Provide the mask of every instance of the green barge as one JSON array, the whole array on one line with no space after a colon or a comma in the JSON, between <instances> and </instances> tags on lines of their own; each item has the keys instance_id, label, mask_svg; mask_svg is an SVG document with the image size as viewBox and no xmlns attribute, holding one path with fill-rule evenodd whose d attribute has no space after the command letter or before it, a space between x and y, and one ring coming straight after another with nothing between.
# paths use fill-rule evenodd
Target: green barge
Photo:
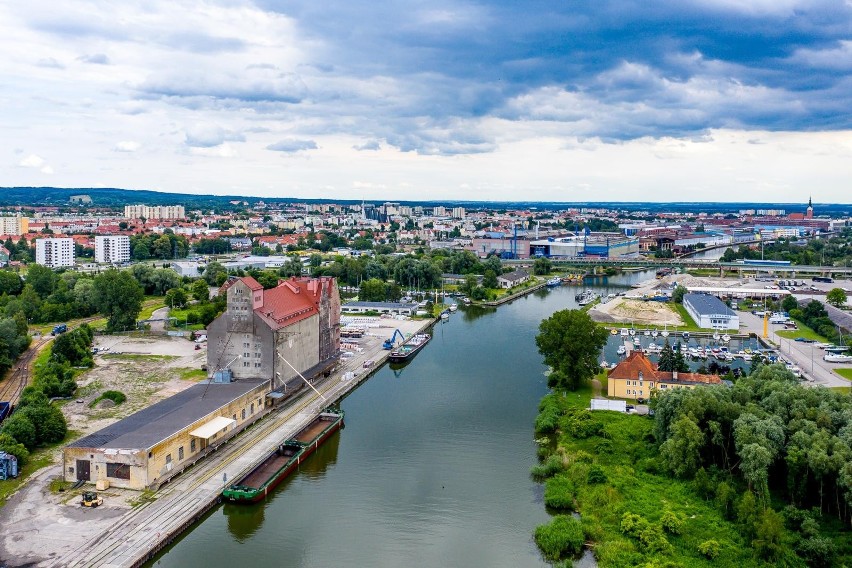
<instances>
[{"instance_id":1,"label":"green barge","mask_svg":"<svg viewBox=\"0 0 852 568\"><path fill-rule=\"evenodd\" d=\"M342 410L329 410L323 412L309 424L293 437L283 442L262 462L250 472L228 487L222 493L223 498L229 501L247 503L260 501L282 481L292 473L296 468L335 432L343 426L344 414Z\"/></svg>"}]
</instances>

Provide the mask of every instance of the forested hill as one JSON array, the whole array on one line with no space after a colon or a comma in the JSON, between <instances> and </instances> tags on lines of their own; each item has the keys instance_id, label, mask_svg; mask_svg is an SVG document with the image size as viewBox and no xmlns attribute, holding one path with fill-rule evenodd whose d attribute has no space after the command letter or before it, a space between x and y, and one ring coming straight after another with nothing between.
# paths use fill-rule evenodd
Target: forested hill
<instances>
[{"instance_id":1,"label":"forested hill","mask_svg":"<svg viewBox=\"0 0 852 568\"><path fill-rule=\"evenodd\" d=\"M9 187L0 189L0 206L18 205L23 206L69 206L71 196L88 195L92 200L91 207L120 207L133 204L160 205L170 205L181 204L188 208L214 208L222 206L233 200L241 200L252 204L263 199L258 197L221 196L162 192L147 190L132 190L113 188L64 188L42 187Z\"/></svg>"}]
</instances>

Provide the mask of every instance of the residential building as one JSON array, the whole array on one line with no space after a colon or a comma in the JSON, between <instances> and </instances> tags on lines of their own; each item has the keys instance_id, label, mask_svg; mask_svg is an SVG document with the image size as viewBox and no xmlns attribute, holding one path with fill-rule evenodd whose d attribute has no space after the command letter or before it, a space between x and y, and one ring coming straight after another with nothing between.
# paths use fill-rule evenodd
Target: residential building
<instances>
[{"instance_id":1,"label":"residential building","mask_svg":"<svg viewBox=\"0 0 852 568\"><path fill-rule=\"evenodd\" d=\"M97 235L95 238L95 262L100 263L117 263L128 262L130 259L130 244L129 237L125 235Z\"/></svg>"},{"instance_id":2,"label":"residential building","mask_svg":"<svg viewBox=\"0 0 852 568\"><path fill-rule=\"evenodd\" d=\"M29 218L20 215L0 217L0 235L14 235L18 236L26 234L29 229Z\"/></svg>"},{"instance_id":3,"label":"residential building","mask_svg":"<svg viewBox=\"0 0 852 568\"><path fill-rule=\"evenodd\" d=\"M508 289L527 281L530 277L529 273L523 270L517 270L497 276L497 281L500 288Z\"/></svg>"},{"instance_id":4,"label":"residential building","mask_svg":"<svg viewBox=\"0 0 852 568\"><path fill-rule=\"evenodd\" d=\"M445 207L441 206L435 206L433 209L433 216L436 217L442 217L447 215L447 212Z\"/></svg>"},{"instance_id":5,"label":"residential building","mask_svg":"<svg viewBox=\"0 0 852 568\"><path fill-rule=\"evenodd\" d=\"M10 257L10 251L5 248L4 246L0 245L0 267L4 266L9 263Z\"/></svg>"},{"instance_id":6,"label":"residential building","mask_svg":"<svg viewBox=\"0 0 852 568\"><path fill-rule=\"evenodd\" d=\"M73 238L68 237L60 238L48 238L36 239L36 263L42 265L52 268L67 267L73 266L75 261L75 250Z\"/></svg>"},{"instance_id":7,"label":"residential building","mask_svg":"<svg viewBox=\"0 0 852 568\"><path fill-rule=\"evenodd\" d=\"M684 307L699 327L707 329L734 330L739 330L739 317L734 311L713 295L701 293L686 293L683 298Z\"/></svg>"},{"instance_id":8,"label":"residential building","mask_svg":"<svg viewBox=\"0 0 852 568\"><path fill-rule=\"evenodd\" d=\"M180 205L158 206L136 205L129 205L124 207L124 217L130 219L137 219L141 218L150 219L181 219L185 218L185 207Z\"/></svg>"},{"instance_id":9,"label":"residential building","mask_svg":"<svg viewBox=\"0 0 852 568\"><path fill-rule=\"evenodd\" d=\"M314 376L324 371L335 362L339 354L340 300L335 280L331 278L294 278L279 281L279 285L266 291L253 277L230 278L219 292L227 294L227 310L208 326L208 369L214 372L228 367L236 379L263 377L272 377L275 385L282 385L300 374L306 377Z\"/></svg>"},{"instance_id":10,"label":"residential building","mask_svg":"<svg viewBox=\"0 0 852 568\"><path fill-rule=\"evenodd\" d=\"M637 350L632 352L614 368L608 372L607 381L608 396L612 397L633 399L640 398L648 399L655 393L673 389L686 388L692 389L697 386L716 385L722 384L721 379L716 375L708 375L697 373L684 373L665 371L659 371L657 364L649 360L642 351Z\"/></svg>"},{"instance_id":11,"label":"residential building","mask_svg":"<svg viewBox=\"0 0 852 568\"><path fill-rule=\"evenodd\" d=\"M460 207L453 207L452 210L451 214L454 219L465 219L466 214L465 209L466 208Z\"/></svg>"}]
</instances>

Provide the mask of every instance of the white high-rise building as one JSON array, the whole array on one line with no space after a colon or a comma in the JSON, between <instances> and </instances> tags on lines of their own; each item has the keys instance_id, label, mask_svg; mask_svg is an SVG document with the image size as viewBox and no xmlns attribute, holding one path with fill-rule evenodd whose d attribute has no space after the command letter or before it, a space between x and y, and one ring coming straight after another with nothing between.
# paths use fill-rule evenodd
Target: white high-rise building
<instances>
[{"instance_id":1,"label":"white high-rise building","mask_svg":"<svg viewBox=\"0 0 852 568\"><path fill-rule=\"evenodd\" d=\"M130 219L137 219L143 217L146 219L180 219L185 218L185 207L180 205L160 206L134 205L129 205L124 207L124 217Z\"/></svg>"},{"instance_id":2,"label":"white high-rise building","mask_svg":"<svg viewBox=\"0 0 852 568\"><path fill-rule=\"evenodd\" d=\"M465 208L461 207L456 207L452 208L452 217L456 219L464 219L466 215Z\"/></svg>"},{"instance_id":3,"label":"white high-rise building","mask_svg":"<svg viewBox=\"0 0 852 568\"><path fill-rule=\"evenodd\" d=\"M435 206L433 209L433 216L437 217L441 217L446 216L447 212L446 213L446 208L442 206Z\"/></svg>"},{"instance_id":4,"label":"white high-rise building","mask_svg":"<svg viewBox=\"0 0 852 568\"><path fill-rule=\"evenodd\" d=\"M75 257L75 250L73 238L68 237L61 238L48 238L36 239L36 263L42 265L52 268L65 267L69 267L74 265Z\"/></svg>"},{"instance_id":5,"label":"white high-rise building","mask_svg":"<svg viewBox=\"0 0 852 568\"><path fill-rule=\"evenodd\" d=\"M130 250L129 237L124 235L111 235L107 236L95 236L95 261L98 263L118 263L130 261Z\"/></svg>"}]
</instances>

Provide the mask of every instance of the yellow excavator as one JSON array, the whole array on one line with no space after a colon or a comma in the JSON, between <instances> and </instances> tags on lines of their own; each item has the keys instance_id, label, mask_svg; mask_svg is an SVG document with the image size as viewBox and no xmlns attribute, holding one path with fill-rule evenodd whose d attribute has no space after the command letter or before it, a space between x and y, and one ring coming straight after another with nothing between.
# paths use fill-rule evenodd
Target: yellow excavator
<instances>
[{"instance_id":1,"label":"yellow excavator","mask_svg":"<svg viewBox=\"0 0 852 568\"><path fill-rule=\"evenodd\" d=\"M80 504L84 507L88 507L95 508L103 504L103 498L99 496L96 492L91 491L87 491L82 493L82 499Z\"/></svg>"}]
</instances>

